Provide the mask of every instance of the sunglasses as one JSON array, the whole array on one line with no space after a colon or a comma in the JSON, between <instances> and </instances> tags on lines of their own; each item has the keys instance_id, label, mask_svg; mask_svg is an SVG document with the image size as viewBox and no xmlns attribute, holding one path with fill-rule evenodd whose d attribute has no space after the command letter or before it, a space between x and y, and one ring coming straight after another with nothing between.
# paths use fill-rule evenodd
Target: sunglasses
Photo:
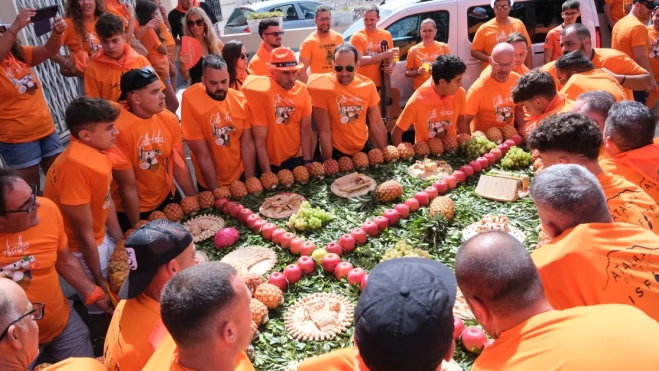
<instances>
[{"instance_id":1,"label":"sunglasses","mask_svg":"<svg viewBox=\"0 0 659 371\"><path fill-rule=\"evenodd\" d=\"M196 25L198 27L200 27L204 25L204 20L202 19L198 19L200 20L192 21L187 21L187 25L188 27L192 27Z\"/></svg>"},{"instance_id":2,"label":"sunglasses","mask_svg":"<svg viewBox=\"0 0 659 371\"><path fill-rule=\"evenodd\" d=\"M281 36L279 35L284 35L284 31L279 31L281 32L274 32L268 33L264 33L264 35L270 35L274 37Z\"/></svg>"},{"instance_id":3,"label":"sunglasses","mask_svg":"<svg viewBox=\"0 0 659 371\"><path fill-rule=\"evenodd\" d=\"M24 202L23 205L27 205L27 207L23 209L15 210L8 210L4 212L8 214L15 213L23 213L30 214L33 210L35 205L38 189L39 188L35 185L30 185L31 191L32 189L32 194L29 199Z\"/></svg>"},{"instance_id":4,"label":"sunglasses","mask_svg":"<svg viewBox=\"0 0 659 371\"><path fill-rule=\"evenodd\" d=\"M246 53L242 53L240 54L240 58L244 60L248 59L249 55L249 54L247 51Z\"/></svg>"},{"instance_id":5,"label":"sunglasses","mask_svg":"<svg viewBox=\"0 0 659 371\"><path fill-rule=\"evenodd\" d=\"M346 67L337 65L333 67L336 72L342 72L344 68L348 72L354 72L355 70L355 66L351 65L345 66Z\"/></svg>"},{"instance_id":6,"label":"sunglasses","mask_svg":"<svg viewBox=\"0 0 659 371\"><path fill-rule=\"evenodd\" d=\"M510 9L510 5L498 5L494 7L496 8L495 9L500 11L503 10L508 10Z\"/></svg>"}]
</instances>

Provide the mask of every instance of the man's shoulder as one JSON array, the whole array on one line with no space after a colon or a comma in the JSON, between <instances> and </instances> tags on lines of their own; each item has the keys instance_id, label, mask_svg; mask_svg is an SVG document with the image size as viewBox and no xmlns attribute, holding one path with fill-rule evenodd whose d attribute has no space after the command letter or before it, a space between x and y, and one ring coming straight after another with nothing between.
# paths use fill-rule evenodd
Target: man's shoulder
<instances>
[{"instance_id":1,"label":"man's shoulder","mask_svg":"<svg viewBox=\"0 0 659 371\"><path fill-rule=\"evenodd\" d=\"M598 57L604 61L605 61L609 58L624 58L632 60L624 52L617 50L609 48L595 48L593 49L594 53L594 57Z\"/></svg>"},{"instance_id":2,"label":"man's shoulder","mask_svg":"<svg viewBox=\"0 0 659 371\"><path fill-rule=\"evenodd\" d=\"M197 98L201 94L205 94L203 86L203 84L199 83L198 83L192 85L184 91L182 95L182 99L192 99Z\"/></svg>"},{"instance_id":3,"label":"man's shoulder","mask_svg":"<svg viewBox=\"0 0 659 371\"><path fill-rule=\"evenodd\" d=\"M269 90L271 86L270 77L268 76L253 75L249 75L245 80L242 86L241 90L245 93L261 92L265 92Z\"/></svg>"},{"instance_id":4,"label":"man's shoulder","mask_svg":"<svg viewBox=\"0 0 659 371\"><path fill-rule=\"evenodd\" d=\"M333 83L330 77L331 71L330 73L312 74L308 77L307 86L309 90L331 90L333 86Z\"/></svg>"}]
</instances>

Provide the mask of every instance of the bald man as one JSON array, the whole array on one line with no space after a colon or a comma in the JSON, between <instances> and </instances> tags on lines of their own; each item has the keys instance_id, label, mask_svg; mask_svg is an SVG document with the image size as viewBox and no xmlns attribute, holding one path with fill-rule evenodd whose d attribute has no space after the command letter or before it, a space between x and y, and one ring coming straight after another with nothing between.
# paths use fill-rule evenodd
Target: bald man
<instances>
[{"instance_id":1,"label":"bald man","mask_svg":"<svg viewBox=\"0 0 659 371\"><path fill-rule=\"evenodd\" d=\"M456 256L455 271L458 285L477 319L489 335L496 340L476 359L471 371L494 370L518 371L559 369L563 371L654 369L659 362L659 355L656 351L656 335L659 330L659 324L634 307L616 304L581 307L563 310L555 310L544 295L543 288L538 272L528 253L519 241L507 233L493 231L478 235L470 239L461 246Z\"/></svg>"},{"instance_id":2,"label":"bald man","mask_svg":"<svg viewBox=\"0 0 659 371\"><path fill-rule=\"evenodd\" d=\"M471 131L485 131L492 127L499 127L515 125L519 126L523 125L524 115L521 105L514 104L511 92L520 76L512 71L515 63L515 50L513 46L507 43L502 43L495 46L490 57L490 62L492 69L489 76L479 79L470 87L466 100L466 111L464 117L464 127L470 126Z\"/></svg>"},{"instance_id":3,"label":"bald man","mask_svg":"<svg viewBox=\"0 0 659 371\"><path fill-rule=\"evenodd\" d=\"M522 75L530 71L530 69L524 64L526 59L527 54L529 54L529 49L527 40L525 36L518 32L513 32L506 38L505 42L512 45L515 50L515 63L513 67L513 71L521 76ZM489 63L481 73L479 78L485 77L491 74L492 67Z\"/></svg>"},{"instance_id":4,"label":"bald man","mask_svg":"<svg viewBox=\"0 0 659 371\"><path fill-rule=\"evenodd\" d=\"M659 204L659 143L653 143L656 124L652 112L642 103L628 101L615 104L611 109L605 125L604 133L605 147L611 158L602 160L600 164L605 171L618 175L637 185Z\"/></svg>"},{"instance_id":5,"label":"bald man","mask_svg":"<svg viewBox=\"0 0 659 371\"><path fill-rule=\"evenodd\" d=\"M616 102L614 97L611 93L601 90L596 90L594 91L590 91L579 94L571 110L573 112L583 114L589 117L599 128L602 133L604 130L604 125L610 109ZM610 157L604 146L604 142L602 141L598 157L601 160Z\"/></svg>"},{"instance_id":6,"label":"bald man","mask_svg":"<svg viewBox=\"0 0 659 371\"><path fill-rule=\"evenodd\" d=\"M555 114L544 119L531 133L528 142L529 148L539 151L539 156L545 168L557 164L575 164L583 166L596 177L605 195L610 214L614 222L635 224L654 233L659 235L659 206L644 192L636 185L619 176L604 172L598 162L598 154L602 144L602 133L597 125L585 115L570 112Z\"/></svg>"},{"instance_id":7,"label":"bald man","mask_svg":"<svg viewBox=\"0 0 659 371\"><path fill-rule=\"evenodd\" d=\"M531 185L530 194L536 206L544 230L552 240L540 249L533 252L532 257L539 271L547 297L556 310L580 306L615 303L633 305L655 319L659 320L659 286L656 273L659 269L659 237L651 232L636 225L624 223L614 223L609 211L605 196L596 177L582 166L571 164L557 164L549 167L535 177Z\"/></svg>"}]
</instances>

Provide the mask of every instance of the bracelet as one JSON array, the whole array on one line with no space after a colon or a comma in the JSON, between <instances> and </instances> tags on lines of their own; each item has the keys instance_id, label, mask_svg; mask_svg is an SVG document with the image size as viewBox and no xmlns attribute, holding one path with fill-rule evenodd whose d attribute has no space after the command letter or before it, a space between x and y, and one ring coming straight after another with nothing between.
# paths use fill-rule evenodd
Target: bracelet
<instances>
[{"instance_id":1,"label":"bracelet","mask_svg":"<svg viewBox=\"0 0 659 371\"><path fill-rule=\"evenodd\" d=\"M624 84L625 80L626 82L626 75L623 75L623 78L621 82L620 83L621 85Z\"/></svg>"},{"instance_id":2,"label":"bracelet","mask_svg":"<svg viewBox=\"0 0 659 371\"><path fill-rule=\"evenodd\" d=\"M96 286L94 291L86 297L85 306L87 306L95 303L104 298L106 294L104 290L98 286Z\"/></svg>"}]
</instances>

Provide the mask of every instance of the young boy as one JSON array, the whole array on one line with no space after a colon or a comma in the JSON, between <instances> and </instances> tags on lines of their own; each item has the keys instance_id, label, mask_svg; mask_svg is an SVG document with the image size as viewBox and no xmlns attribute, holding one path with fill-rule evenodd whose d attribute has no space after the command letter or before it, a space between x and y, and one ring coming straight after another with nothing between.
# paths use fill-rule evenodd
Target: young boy
<instances>
[{"instance_id":1,"label":"young boy","mask_svg":"<svg viewBox=\"0 0 659 371\"><path fill-rule=\"evenodd\" d=\"M120 95L120 81L123 74L132 69L138 69L150 65L147 59L139 54L126 43L126 36L124 32L124 24L118 16L111 14L105 14L98 18L95 27L102 49L93 56L85 72L85 94L89 97L103 98L112 101L117 101Z\"/></svg>"},{"instance_id":2,"label":"young boy","mask_svg":"<svg viewBox=\"0 0 659 371\"><path fill-rule=\"evenodd\" d=\"M547 33L544 45L544 63L546 64L557 59L563 55L562 49L560 43L560 38L562 30L568 25L575 24L578 18L581 15L580 10L580 3L575 0L568 0L563 3L561 17L564 19L562 24L554 28Z\"/></svg>"},{"instance_id":3,"label":"young boy","mask_svg":"<svg viewBox=\"0 0 659 371\"><path fill-rule=\"evenodd\" d=\"M79 97L72 101L66 111L66 123L71 135L71 143L56 160L48 171L45 183L44 197L51 199L60 209L64 218L64 227L72 253L78 258L88 277L100 287L105 287L105 280L109 259L115 245L122 237L110 191L113 161L103 152L112 148L118 132L114 125L119 115L119 110L106 100L94 98Z\"/></svg>"}]
</instances>

